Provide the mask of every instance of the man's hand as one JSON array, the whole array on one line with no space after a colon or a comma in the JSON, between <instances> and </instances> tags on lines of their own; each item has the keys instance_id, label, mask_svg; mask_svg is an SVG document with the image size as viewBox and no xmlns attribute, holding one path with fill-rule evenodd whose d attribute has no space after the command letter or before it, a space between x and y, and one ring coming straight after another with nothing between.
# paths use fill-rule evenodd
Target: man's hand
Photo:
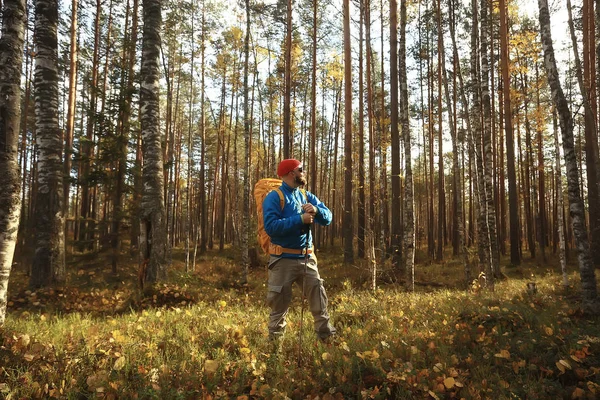
<instances>
[{"instance_id":1,"label":"man's hand","mask_svg":"<svg viewBox=\"0 0 600 400\"><path fill-rule=\"evenodd\" d=\"M314 215L306 212L301 215L302 221L305 224L312 224L314 220Z\"/></svg>"},{"instance_id":2,"label":"man's hand","mask_svg":"<svg viewBox=\"0 0 600 400\"><path fill-rule=\"evenodd\" d=\"M314 217L315 216L317 212L317 208L313 205L310 203L306 203L302 205L302 209L304 213L306 213L310 214Z\"/></svg>"}]
</instances>

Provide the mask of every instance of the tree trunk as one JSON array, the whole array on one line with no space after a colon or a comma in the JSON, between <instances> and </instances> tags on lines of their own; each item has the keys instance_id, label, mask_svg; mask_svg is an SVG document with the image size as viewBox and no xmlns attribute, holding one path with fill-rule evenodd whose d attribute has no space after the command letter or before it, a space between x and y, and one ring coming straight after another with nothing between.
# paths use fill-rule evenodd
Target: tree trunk
<instances>
[{"instance_id":1,"label":"tree trunk","mask_svg":"<svg viewBox=\"0 0 600 400\"><path fill-rule=\"evenodd\" d=\"M153 284L166 278L167 266L166 258L167 250L167 239L165 215L163 162L159 125L159 68L161 13L161 0L143 0L143 33L140 95L143 163L143 189L141 209L140 227L141 231L140 252L141 262L147 264L143 281Z\"/></svg>"},{"instance_id":2,"label":"tree trunk","mask_svg":"<svg viewBox=\"0 0 600 400\"><path fill-rule=\"evenodd\" d=\"M36 245L29 285L36 288L64 282L66 276L65 261L64 230L65 224L62 203L64 194L62 189L63 179L62 150L62 138L58 118L59 99L58 84L58 42L57 38L58 18L58 4L56 0L42 0L36 2L36 44L35 89L36 123L39 157L38 161L37 194L35 209Z\"/></svg>"},{"instance_id":3,"label":"tree trunk","mask_svg":"<svg viewBox=\"0 0 600 400\"><path fill-rule=\"evenodd\" d=\"M249 259L249 249L248 240L249 236L250 204L250 169L251 155L250 151L251 137L251 131L250 108L248 92L249 92L248 82L249 66L249 49L251 21L250 16L250 0L245 0L246 16L246 29L244 47L244 70L243 75L244 83L244 145L245 155L243 170L243 193L242 216L242 238L241 242L242 252L243 283L247 283L250 262Z\"/></svg>"},{"instance_id":4,"label":"tree trunk","mask_svg":"<svg viewBox=\"0 0 600 400\"><path fill-rule=\"evenodd\" d=\"M398 99L398 45L397 30L398 26L397 13L397 0L390 0L390 117L391 139L391 179L392 189L391 194L392 198L391 205L391 247L393 268L403 277L401 258L402 256L401 245L402 241L401 234L401 195L400 162L400 136L398 128L398 112L399 108Z\"/></svg>"},{"instance_id":5,"label":"tree trunk","mask_svg":"<svg viewBox=\"0 0 600 400\"><path fill-rule=\"evenodd\" d=\"M22 0L5 0L2 10L2 33L0 37L0 95L0 170L4 172L0 176L0 185L3 189L0 193L0 328L4 325L6 313L8 284L16 245L21 211L21 184L18 160L18 142L20 130L21 108L21 77L24 37L26 22L26 2Z\"/></svg>"},{"instance_id":6,"label":"tree trunk","mask_svg":"<svg viewBox=\"0 0 600 400\"><path fill-rule=\"evenodd\" d=\"M200 254L204 254L206 252L207 244L207 227L208 223L207 206L205 184L205 175L206 139L205 100L205 52L206 30L206 21L205 17L206 11L206 5L204 0L202 2L202 21L201 25L202 29L201 42L201 96L200 137L201 141L200 164L200 180L199 184L200 200Z\"/></svg>"},{"instance_id":7,"label":"tree trunk","mask_svg":"<svg viewBox=\"0 0 600 400\"><path fill-rule=\"evenodd\" d=\"M284 101L283 108L284 112L283 117L283 158L287 159L293 156L293 141L291 125L291 68L292 58L291 54L292 40L292 0L287 0L286 21L285 57L284 86Z\"/></svg>"},{"instance_id":8,"label":"tree trunk","mask_svg":"<svg viewBox=\"0 0 600 400\"><path fill-rule=\"evenodd\" d=\"M363 53L363 35L364 9L365 5L364 0L360 0L359 40L359 55L358 62L359 76L358 80L359 92L358 129L358 181L358 198L357 211L358 223L357 246L357 255L359 259L365 259L365 231L366 227L365 200L365 179L364 156L365 150L364 119L364 73L363 64L364 60Z\"/></svg>"},{"instance_id":9,"label":"tree trunk","mask_svg":"<svg viewBox=\"0 0 600 400\"><path fill-rule=\"evenodd\" d=\"M131 105L134 89L134 68L136 56L137 28L138 0L134 0L131 15L132 22L130 35L126 36L126 39L123 51L123 60L127 68L126 81L126 86L122 95L122 104L121 111L119 112L117 145L118 153L118 163L116 181L116 187L114 195L114 212L112 224L112 246L113 252L112 269L113 273L117 272L118 261L121 249L120 242L121 219L123 218L123 202L122 198L125 186L125 176L127 168L127 153L130 130Z\"/></svg>"},{"instance_id":10,"label":"tree trunk","mask_svg":"<svg viewBox=\"0 0 600 400\"><path fill-rule=\"evenodd\" d=\"M569 281L566 262L566 256L565 235L563 218L564 200L562 184L562 176L560 158L560 150L558 138L558 124L556 112L556 109L553 109L553 127L555 151L555 163L556 173L555 177L556 181L557 203L557 225L559 245L559 257L562 275L562 284L565 288L569 286Z\"/></svg>"},{"instance_id":11,"label":"tree trunk","mask_svg":"<svg viewBox=\"0 0 600 400\"><path fill-rule=\"evenodd\" d=\"M514 267L520 264L519 242L518 205L518 197L516 181L514 146L514 140L510 89L509 56L508 43L507 12L505 0L500 0L499 6L500 10L500 28L501 62L503 88L502 89L504 113L504 124L506 145L507 167L509 195L510 246L511 250L511 263Z\"/></svg>"},{"instance_id":12,"label":"tree trunk","mask_svg":"<svg viewBox=\"0 0 600 400\"><path fill-rule=\"evenodd\" d=\"M94 45L92 65L92 73L90 85L90 93L89 108L86 125L86 139L82 144L82 163L80 177L79 177L82 187L79 238L79 251L89 250L93 248L93 224L89 221L92 205L92 196L90 192L90 177L92 160L94 148L94 137L96 121L98 89L99 52L101 32L100 31L100 19L102 8L101 9L102 2L97 0L94 27Z\"/></svg>"},{"instance_id":13,"label":"tree trunk","mask_svg":"<svg viewBox=\"0 0 600 400\"><path fill-rule=\"evenodd\" d=\"M343 0L344 38L344 94L345 100L344 108L345 112L344 127L345 131L344 138L344 217L343 223L344 239L344 262L349 265L354 261L353 246L353 235L354 237L352 206L352 171L353 167L352 158L352 76L352 61L350 36L350 7L349 0Z\"/></svg>"},{"instance_id":14,"label":"tree trunk","mask_svg":"<svg viewBox=\"0 0 600 400\"><path fill-rule=\"evenodd\" d=\"M539 189L538 194L538 214L537 219L539 222L538 240L543 263L546 264L546 255L545 251L546 243L546 199L544 162L543 147L543 132L545 123L544 118L541 118L544 112L540 102L540 90L536 90L536 128L538 147L537 151L538 163L538 185ZM535 66L536 78L536 82L540 82L538 65L536 62Z\"/></svg>"},{"instance_id":15,"label":"tree trunk","mask_svg":"<svg viewBox=\"0 0 600 400\"><path fill-rule=\"evenodd\" d=\"M488 22L488 5L487 0L482 0L481 7L481 88L483 111L484 126L483 133L483 149L484 161L483 165L485 202L482 206L485 210L488 238L489 251L491 256L486 273L487 277L487 283L493 290L494 286L494 278L498 278L500 273L499 266L499 254L498 250L496 216L494 198L494 190L492 182L493 164L492 133L491 97L488 82L490 67L488 63L488 41L490 37Z\"/></svg>"},{"instance_id":16,"label":"tree trunk","mask_svg":"<svg viewBox=\"0 0 600 400\"><path fill-rule=\"evenodd\" d=\"M400 7L400 31L399 54L399 78L400 94L399 98L400 114L400 121L402 129L402 134L404 142L405 160L405 194L404 221L405 225L404 232L404 248L405 250L404 267L406 274L406 288L414 291L414 285L415 273L414 269L415 247L415 229L414 206L414 189L412 167L412 149L409 120L409 104L407 74L406 59L406 29L407 19L406 0L401 0Z\"/></svg>"},{"instance_id":17,"label":"tree trunk","mask_svg":"<svg viewBox=\"0 0 600 400\"><path fill-rule=\"evenodd\" d=\"M455 74L458 78L460 96L464 109L464 115L469 115L469 105L464 86L464 82L460 64L455 32L455 25L450 23L450 31L453 48L453 55L456 67ZM459 239L459 249L463 254L465 277L465 281L468 286L471 283L472 277L467 251L466 232L464 218L457 218ZM473 206L472 199L472 190L469 190L469 197L470 204L469 208L470 214L469 230L472 231L473 225L472 210ZM465 120L467 129L467 137L472 138L472 131L471 120L468 116ZM469 156L469 171L470 189L472 186L472 175L471 171L472 161L471 153ZM461 210L461 214L464 207L459 207L460 203L457 206L457 210ZM462 201L461 195L457 200ZM460 173L455 170L455 174ZM463 166L464 164L464 156L463 158ZM470 233L469 239L472 237ZM462 244L460 241L462 237ZM462 140L464 141L464 136Z\"/></svg>"},{"instance_id":18,"label":"tree trunk","mask_svg":"<svg viewBox=\"0 0 600 400\"><path fill-rule=\"evenodd\" d=\"M71 18L70 37L69 81L68 96L68 103L67 118L65 134L64 174L63 193L63 198L64 214L68 216L70 185L72 147L73 142L77 85L77 68L78 46L77 40L78 20L78 0L72 0L71 4L72 12Z\"/></svg>"},{"instance_id":19,"label":"tree trunk","mask_svg":"<svg viewBox=\"0 0 600 400\"><path fill-rule=\"evenodd\" d=\"M550 17L547 0L538 0L541 38L544 54L544 63L554 103L559 116L565 162L567 171L567 179L570 214L572 219L572 224L578 255L582 293L582 306L585 311L596 314L600 311L600 307L597 296L597 289L594 265L591 257L585 224L585 212L579 186L579 174L574 146L573 127L573 121L569 105L561 87L553 46L551 32Z\"/></svg>"},{"instance_id":20,"label":"tree trunk","mask_svg":"<svg viewBox=\"0 0 600 400\"><path fill-rule=\"evenodd\" d=\"M441 0L437 0L436 9L436 16L438 25L437 30L438 35L437 40L438 63L437 70L438 94L437 100L438 122L438 211L437 245L436 254L436 260L440 262L443 258L443 238L446 214L445 211L445 198L443 152L443 145L442 132L443 128L442 101L443 95L442 86L443 52L443 27L441 15Z\"/></svg>"},{"instance_id":21,"label":"tree trunk","mask_svg":"<svg viewBox=\"0 0 600 400\"><path fill-rule=\"evenodd\" d=\"M573 49L575 64L575 70L580 91L583 100L586 144L585 148L586 160L586 169L588 185L588 198L590 233L591 240L590 245L591 255L596 267L600 267L600 202L598 160L597 123L597 115L592 102L593 95L590 69L595 65L590 62L590 55L594 54L589 44L593 34L590 30L590 20L593 14L589 11L591 4L590 0L583 0L583 64L580 60L571 9L571 1L567 0L568 19Z\"/></svg>"},{"instance_id":22,"label":"tree trunk","mask_svg":"<svg viewBox=\"0 0 600 400\"><path fill-rule=\"evenodd\" d=\"M378 236L374 235L375 229L375 223L376 217L375 213L376 195L375 178L376 174L375 165L375 150L376 146L375 142L374 121L374 110L372 74L372 66L371 31L371 5L370 0L364 0L365 16L366 64L367 107L368 141L369 139L369 208L367 229L372 236L372 243L375 248L378 242ZM372 274L376 278L376 269ZM374 255L374 250L369 254Z\"/></svg>"}]
</instances>

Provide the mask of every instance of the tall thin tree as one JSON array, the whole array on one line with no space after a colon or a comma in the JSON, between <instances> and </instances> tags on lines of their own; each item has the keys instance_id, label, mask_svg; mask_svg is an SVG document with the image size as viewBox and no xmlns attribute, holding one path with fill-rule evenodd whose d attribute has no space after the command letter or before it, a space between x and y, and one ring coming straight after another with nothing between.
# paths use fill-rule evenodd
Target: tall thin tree
<instances>
[{"instance_id":1,"label":"tall thin tree","mask_svg":"<svg viewBox=\"0 0 600 400\"><path fill-rule=\"evenodd\" d=\"M391 144L391 175L392 190L391 194L392 198L391 205L391 235L392 261L395 269L401 272L402 265L401 260L402 255L401 246L401 190L400 167L400 136L398 126L398 40L397 31L398 27L397 8L397 0L390 0L390 110Z\"/></svg>"},{"instance_id":2,"label":"tall thin tree","mask_svg":"<svg viewBox=\"0 0 600 400\"><path fill-rule=\"evenodd\" d=\"M504 113L504 125L505 133L509 198L510 243L511 253L511 264L515 266L520 265L519 238L518 201L515 166L514 141L510 87L510 82L508 38L508 28L506 0L499 0L501 60L502 82L502 90Z\"/></svg>"},{"instance_id":3,"label":"tall thin tree","mask_svg":"<svg viewBox=\"0 0 600 400\"><path fill-rule=\"evenodd\" d=\"M36 131L38 142L38 173L37 180L38 190L35 207L35 254L33 260L30 281L31 287L40 287L64 281L66 276L64 236L63 190L62 135L59 126L59 108L58 41L57 37L58 25L58 0L37 0L35 8L35 42L36 48L35 89Z\"/></svg>"},{"instance_id":4,"label":"tall thin tree","mask_svg":"<svg viewBox=\"0 0 600 400\"><path fill-rule=\"evenodd\" d=\"M244 69L243 73L244 109L244 162L242 175L243 183L242 223L242 238L241 242L242 248L243 283L247 282L248 273L250 263L249 258L249 247L248 240L249 236L250 204L250 168L251 156L250 152L251 134L251 128L249 94L248 76L249 72L250 36L251 23L250 0L245 0L246 24L246 29L244 43Z\"/></svg>"},{"instance_id":5,"label":"tall thin tree","mask_svg":"<svg viewBox=\"0 0 600 400\"><path fill-rule=\"evenodd\" d=\"M5 0L2 9L2 32L0 38L0 97L0 170L4 172L0 173L0 185L3 189L0 193L0 328L4 325L6 313L8 284L17 238L21 208L21 185L18 161L18 141L20 129L21 110L20 106L21 98L21 78L26 12L26 0Z\"/></svg>"},{"instance_id":6,"label":"tall thin tree","mask_svg":"<svg viewBox=\"0 0 600 400\"><path fill-rule=\"evenodd\" d=\"M569 105L561 86L552 40L549 8L547 0L538 0L541 40L544 53L544 63L553 101L558 113L563 146L564 156L567 172L567 182L570 214L572 219L572 226L577 249L581 282L582 298L582 306L585 311L595 314L600 313L600 305L598 301L597 288L594 265L591 257L587 233L585 226L585 211L579 185L579 173L574 145L573 120Z\"/></svg>"},{"instance_id":7,"label":"tall thin tree","mask_svg":"<svg viewBox=\"0 0 600 400\"><path fill-rule=\"evenodd\" d=\"M152 284L166 277L167 265L166 257L167 251L167 235L165 213L165 205L163 195L164 181L159 118L159 59L161 38L160 31L162 19L161 12L161 0L143 0L143 30L140 98L143 162L143 189L140 222L140 260L144 269L143 280Z\"/></svg>"},{"instance_id":8,"label":"tall thin tree","mask_svg":"<svg viewBox=\"0 0 600 400\"><path fill-rule=\"evenodd\" d=\"M344 46L344 95L345 101L344 108L345 112L344 127L344 215L343 223L344 239L344 263L349 264L354 261L353 242L354 228L353 230L352 197L352 169L353 165L352 160L352 64L350 24L350 4L349 0L343 0L343 28Z\"/></svg>"},{"instance_id":9,"label":"tall thin tree","mask_svg":"<svg viewBox=\"0 0 600 400\"><path fill-rule=\"evenodd\" d=\"M399 99L400 114L399 116L404 144L405 160L405 181L404 232L403 245L405 250L404 267L406 274L406 287L410 290L414 290L414 285L415 273L414 269L415 247L415 229L414 206L414 190L412 166L412 146L409 119L409 103L407 73L406 58L406 36L407 14L406 6L407 0L401 0L400 5L400 30L399 53L399 84L400 88Z\"/></svg>"}]
</instances>

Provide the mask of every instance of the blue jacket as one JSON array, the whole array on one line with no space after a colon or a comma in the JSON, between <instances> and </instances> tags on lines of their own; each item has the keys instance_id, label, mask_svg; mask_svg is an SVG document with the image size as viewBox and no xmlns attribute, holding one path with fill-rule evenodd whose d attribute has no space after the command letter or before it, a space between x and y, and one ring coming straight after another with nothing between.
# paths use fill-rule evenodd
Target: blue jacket
<instances>
[{"instance_id":1,"label":"blue jacket","mask_svg":"<svg viewBox=\"0 0 600 400\"><path fill-rule=\"evenodd\" d=\"M279 194L275 191L271 191L265 198L263 202L263 217L265 230L271 239L272 243L285 248L298 249L305 249L308 239L308 248L312 247L312 236L309 229L307 229L308 225L303 224L301 216L302 212L302 206L306 201L305 197L299 189L294 189L284 182L279 189L283 192L284 202L284 207L281 209ZM317 208L317 212L314 221L319 224L325 226L329 225L332 220L332 213L315 195L307 191L306 193L308 201ZM280 256L287 258L301 258L305 256L293 254L284 253Z\"/></svg>"}]
</instances>

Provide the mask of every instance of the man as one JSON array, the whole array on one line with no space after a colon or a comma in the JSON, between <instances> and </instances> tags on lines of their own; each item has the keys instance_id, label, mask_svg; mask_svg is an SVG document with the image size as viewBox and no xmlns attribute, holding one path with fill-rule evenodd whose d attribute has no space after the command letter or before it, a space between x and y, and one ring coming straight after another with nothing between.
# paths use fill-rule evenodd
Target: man
<instances>
[{"instance_id":1,"label":"man","mask_svg":"<svg viewBox=\"0 0 600 400\"><path fill-rule=\"evenodd\" d=\"M268 279L268 289L267 302L271 309L268 327L270 339L282 338L286 324L286 317L292 298L292 286L295 281L302 287L309 304L309 308L314 318L314 328L319 338L324 341L337 332L330 324L327 309L327 296L317 268L317 262L312 245L310 226L313 222L326 226L332 222L332 213L316 196L309 192L298 190L307 183L301 161L294 159L285 159L279 163L277 171L283 182L280 188L284 199L284 205L282 210L279 194L272 190L265 198L263 204L263 214L265 231L271 239Z\"/></svg>"}]
</instances>

